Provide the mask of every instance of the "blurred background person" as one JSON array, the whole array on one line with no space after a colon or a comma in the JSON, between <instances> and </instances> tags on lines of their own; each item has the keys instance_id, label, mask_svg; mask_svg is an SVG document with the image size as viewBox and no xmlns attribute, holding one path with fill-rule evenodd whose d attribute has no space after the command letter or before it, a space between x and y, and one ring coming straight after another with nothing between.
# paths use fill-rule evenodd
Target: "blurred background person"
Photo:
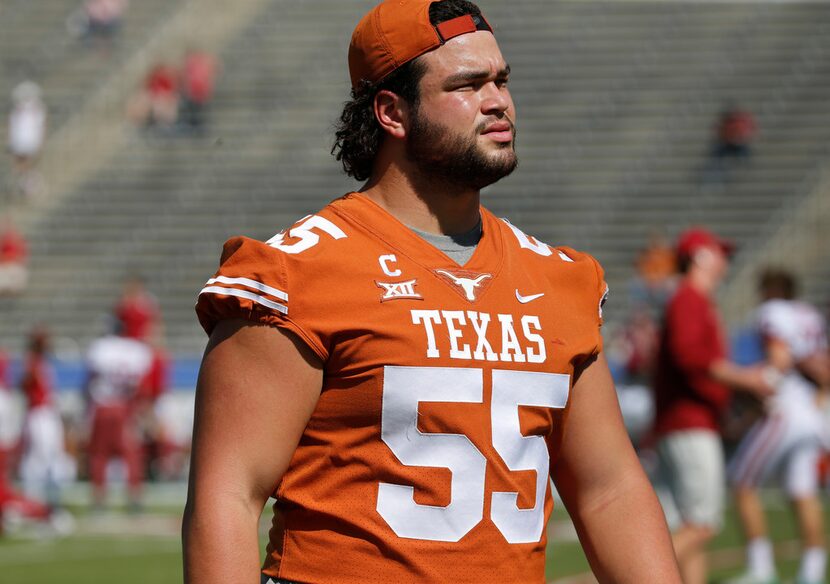
<instances>
[{"instance_id":1,"label":"blurred background person","mask_svg":"<svg viewBox=\"0 0 830 584\"><path fill-rule=\"evenodd\" d=\"M204 132L207 123L208 111L213 95L217 76L219 72L219 65L217 59L206 51L195 49L189 49L185 55L181 70L181 109L180 124L185 131L200 134Z\"/></svg>"},{"instance_id":2,"label":"blurred background person","mask_svg":"<svg viewBox=\"0 0 830 584\"><path fill-rule=\"evenodd\" d=\"M174 67L164 62L160 62L153 66L145 77L142 88L128 102L127 115L137 127L149 130L155 129L164 134L171 133L175 128L178 118L180 93L178 73Z\"/></svg>"},{"instance_id":3,"label":"blurred background person","mask_svg":"<svg viewBox=\"0 0 830 584\"><path fill-rule=\"evenodd\" d=\"M58 508L61 504L61 489L74 475L74 463L66 454L64 443L64 427L54 391L54 370L49 360L50 336L46 327L38 326L30 334L20 386L26 400L26 413L22 437L22 454L20 464L20 474L25 493L29 496L48 503L51 507Z\"/></svg>"},{"instance_id":4,"label":"blurred background person","mask_svg":"<svg viewBox=\"0 0 830 584\"><path fill-rule=\"evenodd\" d=\"M147 290L144 278L139 274L132 274L125 280L121 295L114 309L114 316L120 324L120 332L122 336L143 341L148 341L160 334L160 314L156 298Z\"/></svg>"},{"instance_id":5,"label":"blurred background person","mask_svg":"<svg viewBox=\"0 0 830 584\"><path fill-rule=\"evenodd\" d=\"M36 171L36 163L42 149L47 129L47 111L41 96L41 87L30 79L17 85L12 92L12 107L8 119L7 142L13 161L11 191L21 197L27 198L40 194L43 189L42 179Z\"/></svg>"},{"instance_id":6,"label":"blurred background person","mask_svg":"<svg viewBox=\"0 0 830 584\"><path fill-rule=\"evenodd\" d=\"M659 315L675 287L677 278L677 261L675 252L665 234L661 230L656 230L651 233L648 243L637 256L635 267L636 271L629 285L630 298L636 309L645 308L655 315Z\"/></svg>"},{"instance_id":7,"label":"blurred background person","mask_svg":"<svg viewBox=\"0 0 830 584\"><path fill-rule=\"evenodd\" d=\"M655 400L655 434L659 459L664 507L672 534L675 551L685 584L703 584L707 581L708 565L704 547L721 528L725 501L724 453L720 433L720 423L729 401L731 390L742 390L763 399L774 391L765 379L761 368L743 368L728 360L727 340L714 299L717 288L726 275L733 246L702 227L687 229L679 236L676 250L681 279L676 291L667 304L660 339L654 384Z\"/></svg>"},{"instance_id":8,"label":"blurred background person","mask_svg":"<svg viewBox=\"0 0 830 584\"><path fill-rule=\"evenodd\" d=\"M71 35L80 39L89 46L99 50L103 55L109 55L115 41L121 30L125 14L129 6L128 0L85 0L80 8L70 14L66 21L66 27Z\"/></svg>"},{"instance_id":9,"label":"blurred background person","mask_svg":"<svg viewBox=\"0 0 830 584\"><path fill-rule=\"evenodd\" d=\"M103 510L106 500L107 466L114 459L122 460L126 468L130 512L138 512L141 508L142 483L144 479L141 438L137 420L138 414L146 408L145 386L153 364L153 355L149 346L143 342L125 335L125 323L118 320L115 332L106 334L93 342L87 353L87 379L85 390L90 426L88 450L89 471L92 488L93 508L97 511Z\"/></svg>"},{"instance_id":10,"label":"blurred background person","mask_svg":"<svg viewBox=\"0 0 830 584\"><path fill-rule=\"evenodd\" d=\"M825 582L827 555L824 538L823 508L819 496L819 463L823 447L829 447L830 432L819 408L819 390L830 390L830 366L826 322L816 307L796 300L796 280L789 272L769 268L760 277L761 304L756 313L757 332L762 339L767 373L774 382L776 393L767 403L760 418L742 440L729 466L729 478L734 487L738 513L747 543L747 572L729 582L733 584L775 584L779 582L763 506L758 489L772 478L778 478L782 488L793 505L802 543L802 553L796 584L820 584Z\"/></svg>"},{"instance_id":11,"label":"blurred background person","mask_svg":"<svg viewBox=\"0 0 830 584\"><path fill-rule=\"evenodd\" d=\"M722 109L714 129L713 143L708 163L703 177L705 185L722 186L730 177L730 173L735 165L750 162L753 152L753 145L758 135L758 124L754 115L748 110L735 103L730 103Z\"/></svg>"},{"instance_id":12,"label":"blurred background person","mask_svg":"<svg viewBox=\"0 0 830 584\"><path fill-rule=\"evenodd\" d=\"M0 296L15 296L24 292L28 284L29 275L28 268L28 245L24 236L17 228L10 214L0 222Z\"/></svg>"}]
</instances>

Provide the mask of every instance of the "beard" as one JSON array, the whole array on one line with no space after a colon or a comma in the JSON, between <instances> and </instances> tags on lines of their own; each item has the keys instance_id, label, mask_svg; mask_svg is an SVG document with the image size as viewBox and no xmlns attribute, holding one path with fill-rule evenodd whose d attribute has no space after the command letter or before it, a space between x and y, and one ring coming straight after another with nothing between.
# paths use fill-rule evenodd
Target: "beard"
<instances>
[{"instance_id":1,"label":"beard","mask_svg":"<svg viewBox=\"0 0 830 584\"><path fill-rule=\"evenodd\" d=\"M406 145L407 158L416 165L421 174L431 180L438 180L461 188L479 190L510 174L519 164L514 148L516 131L513 122L505 117L509 124L514 137L512 141L507 143L497 143L495 150L488 152L476 142L478 137L493 120L487 120L478 125L470 135L455 133L446 126L430 121L418 108L415 112Z\"/></svg>"}]
</instances>

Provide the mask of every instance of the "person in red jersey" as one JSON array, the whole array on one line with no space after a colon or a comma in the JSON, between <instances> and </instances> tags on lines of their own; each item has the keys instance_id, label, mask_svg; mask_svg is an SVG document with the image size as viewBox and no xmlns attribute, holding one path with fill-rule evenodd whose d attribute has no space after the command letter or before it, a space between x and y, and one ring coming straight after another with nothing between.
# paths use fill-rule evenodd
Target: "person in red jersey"
<instances>
[{"instance_id":1,"label":"person in red jersey","mask_svg":"<svg viewBox=\"0 0 830 584\"><path fill-rule=\"evenodd\" d=\"M720 434L720 423L730 398L731 389L742 390L763 399L774 391L765 379L761 368L742 368L728 360L727 341L714 300L714 294L726 274L732 246L705 229L694 227L681 234L677 244L678 264L683 275L679 287L666 306L658 354L654 387L656 400L655 425L661 467L670 495L663 503L673 531L674 546L685 584L704 584L707 572L705 545L721 527L725 490L724 457Z\"/></svg>"},{"instance_id":2,"label":"person in red jersey","mask_svg":"<svg viewBox=\"0 0 830 584\"><path fill-rule=\"evenodd\" d=\"M25 492L28 496L45 501L56 507L60 505L60 486L74 474L72 462L65 452L63 423L54 394L54 373L49 358L50 335L45 328L37 327L31 333L20 386L26 400L27 408L22 437L22 455L20 465L20 473Z\"/></svg>"},{"instance_id":3,"label":"person in red jersey","mask_svg":"<svg viewBox=\"0 0 830 584\"><path fill-rule=\"evenodd\" d=\"M369 11L355 28L348 55L354 98L345 105L333 150L348 174L367 183L263 243L239 236L226 242L220 268L200 292L196 312L210 337L198 381L190 482L183 529L185 582L195 583L265 583L544 583L547 523L552 509L551 477L574 520L594 573L601 582L666 584L680 582L665 521L625 431L602 347L600 308L607 291L601 266L588 254L543 243L480 206L480 190L514 171L515 111L508 87L509 69L487 21L476 6L463 0L386 0ZM264 565L260 567L257 524L268 497L275 497L273 525Z\"/></svg>"}]
</instances>

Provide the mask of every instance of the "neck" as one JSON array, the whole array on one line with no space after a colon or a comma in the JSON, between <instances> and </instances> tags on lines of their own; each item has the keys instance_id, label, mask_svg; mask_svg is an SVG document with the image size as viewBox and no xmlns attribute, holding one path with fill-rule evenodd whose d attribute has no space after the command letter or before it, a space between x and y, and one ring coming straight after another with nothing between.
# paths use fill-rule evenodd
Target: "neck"
<instances>
[{"instance_id":1,"label":"neck","mask_svg":"<svg viewBox=\"0 0 830 584\"><path fill-rule=\"evenodd\" d=\"M478 190L461 187L423 175L410 166L406 167L396 163L389 163L382 166L360 191L370 198L403 223L421 231L434 234L455 235L468 232L476 226L480 219L480 194Z\"/></svg>"}]
</instances>

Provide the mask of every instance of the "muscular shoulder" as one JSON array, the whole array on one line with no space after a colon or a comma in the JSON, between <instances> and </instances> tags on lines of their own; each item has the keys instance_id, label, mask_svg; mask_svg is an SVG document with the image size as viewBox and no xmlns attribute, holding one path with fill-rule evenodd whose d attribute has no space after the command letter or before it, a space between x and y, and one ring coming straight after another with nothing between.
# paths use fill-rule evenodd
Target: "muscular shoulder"
<instances>
[{"instance_id":1,"label":"muscular shoulder","mask_svg":"<svg viewBox=\"0 0 830 584\"><path fill-rule=\"evenodd\" d=\"M229 319L243 319L289 329L298 334L323 358L325 351L303 323L307 324L344 294L348 294L349 280L341 276L357 265L367 243L365 235L335 211L336 202L315 214L304 217L264 242L241 236L229 239L224 246L219 269L200 292L196 307L200 323L210 334L218 321Z\"/></svg>"}]
</instances>

